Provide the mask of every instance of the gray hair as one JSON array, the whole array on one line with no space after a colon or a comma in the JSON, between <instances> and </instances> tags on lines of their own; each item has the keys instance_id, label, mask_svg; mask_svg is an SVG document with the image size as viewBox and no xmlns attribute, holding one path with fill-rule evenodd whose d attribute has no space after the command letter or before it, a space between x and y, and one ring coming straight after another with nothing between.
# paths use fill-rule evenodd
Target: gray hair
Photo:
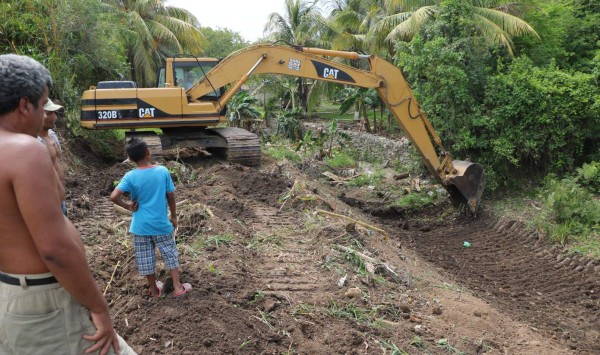
<instances>
[{"instance_id":1,"label":"gray hair","mask_svg":"<svg viewBox=\"0 0 600 355\"><path fill-rule=\"evenodd\" d=\"M4 115L14 110L18 107L20 99L26 97L36 107L46 88L50 89L52 82L51 76L48 70L41 64L32 58L25 56L10 54L0 55L0 116Z\"/></svg>"}]
</instances>

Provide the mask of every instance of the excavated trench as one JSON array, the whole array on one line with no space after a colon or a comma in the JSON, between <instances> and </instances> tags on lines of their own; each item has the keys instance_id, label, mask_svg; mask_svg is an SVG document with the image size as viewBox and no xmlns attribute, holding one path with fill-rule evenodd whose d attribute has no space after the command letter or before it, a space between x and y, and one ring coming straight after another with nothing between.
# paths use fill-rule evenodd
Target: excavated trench
<instances>
[{"instance_id":1,"label":"excavated trench","mask_svg":"<svg viewBox=\"0 0 600 355\"><path fill-rule=\"evenodd\" d=\"M578 254L569 254L560 247L552 246L538 233L527 229L522 223L496 218L484 212L479 218L436 219L437 209L417 218L400 215L390 218L391 210L380 213L377 206L363 205L359 207L375 215L389 228L401 228L405 230L403 243L413 249L425 260L448 273L453 282L467 288L474 294L508 315L579 353L600 354L600 262L588 259Z\"/></svg>"},{"instance_id":2,"label":"excavated trench","mask_svg":"<svg viewBox=\"0 0 600 355\"><path fill-rule=\"evenodd\" d=\"M392 207L379 201L356 199L342 193L339 198L350 205L374 216L389 229L402 230L402 243L411 247L425 260L448 273L451 279L470 290L476 295L486 300L493 306L519 321L567 346L578 353L600 354L600 262L575 254L570 254L561 248L550 244L537 232L529 230L519 222L499 219L485 212L475 219L468 217L452 218L439 216L444 208L436 207L413 216L407 211ZM387 144L391 141L380 137L376 141L369 143L362 133L355 142L366 145L359 148L371 150L381 148L381 141ZM404 142L390 140L396 145ZM471 247L464 247L466 241Z\"/></svg>"}]
</instances>

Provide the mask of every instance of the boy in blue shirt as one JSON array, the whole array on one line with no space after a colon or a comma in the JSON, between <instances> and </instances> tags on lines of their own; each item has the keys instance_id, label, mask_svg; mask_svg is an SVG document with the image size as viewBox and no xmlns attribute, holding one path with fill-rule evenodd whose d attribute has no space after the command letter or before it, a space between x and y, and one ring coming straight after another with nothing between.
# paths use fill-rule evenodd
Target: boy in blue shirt
<instances>
[{"instance_id":1,"label":"boy in blue shirt","mask_svg":"<svg viewBox=\"0 0 600 355\"><path fill-rule=\"evenodd\" d=\"M110 199L116 204L133 212L133 216L129 231L134 236L134 252L139 273L147 278L149 286L148 293L153 297L162 297L163 283L156 280L155 271L155 247L158 247L172 278L175 296L180 296L189 292L193 287L188 283L181 283L179 277L179 268L178 253L173 232L177 225L176 206L174 192L175 188L169 172L164 166L152 165L149 148L144 141L134 137L126 145L128 158L136 164L137 168L125 174L118 185L111 194ZM125 202L121 196L126 192L130 193L131 202ZM167 203L172 214L169 218L167 210Z\"/></svg>"}]
</instances>

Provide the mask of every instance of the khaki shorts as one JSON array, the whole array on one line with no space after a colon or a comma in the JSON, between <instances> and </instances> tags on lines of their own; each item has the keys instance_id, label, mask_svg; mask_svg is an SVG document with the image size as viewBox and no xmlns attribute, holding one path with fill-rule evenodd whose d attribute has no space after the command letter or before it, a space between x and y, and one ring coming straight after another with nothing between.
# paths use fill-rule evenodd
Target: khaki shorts
<instances>
[{"instance_id":1,"label":"khaki shorts","mask_svg":"<svg viewBox=\"0 0 600 355\"><path fill-rule=\"evenodd\" d=\"M0 282L0 355L9 354L43 355L50 354L62 354L79 355L94 344L81 336L95 334L96 330L90 318L90 312L76 301L59 283L37 286L14 286ZM119 335L120 354L136 354ZM16 277L25 276L29 278L44 278L52 275L48 273L35 275L10 275ZM111 346L109 354L116 354Z\"/></svg>"}]
</instances>

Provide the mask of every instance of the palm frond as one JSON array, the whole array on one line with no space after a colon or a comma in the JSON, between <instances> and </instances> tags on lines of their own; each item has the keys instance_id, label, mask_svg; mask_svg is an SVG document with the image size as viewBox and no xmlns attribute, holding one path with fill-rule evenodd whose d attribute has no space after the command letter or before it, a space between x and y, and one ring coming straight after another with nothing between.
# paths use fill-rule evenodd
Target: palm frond
<instances>
[{"instance_id":1,"label":"palm frond","mask_svg":"<svg viewBox=\"0 0 600 355\"><path fill-rule=\"evenodd\" d=\"M475 14L474 19L475 24L482 35L486 39L495 45L501 46L505 48L509 55L513 56L513 43L509 34L505 32L503 28L499 26L494 22L483 16Z\"/></svg>"},{"instance_id":2,"label":"palm frond","mask_svg":"<svg viewBox=\"0 0 600 355\"><path fill-rule=\"evenodd\" d=\"M146 21L146 25L154 38L157 46L162 45L162 48L168 48L170 53L167 54L171 56L183 52L183 48L180 43L176 35L167 27L161 23L153 20L148 20L150 21Z\"/></svg>"},{"instance_id":3,"label":"palm frond","mask_svg":"<svg viewBox=\"0 0 600 355\"><path fill-rule=\"evenodd\" d=\"M406 21L412 14L412 12L402 12L404 13L399 13L384 17L371 29L372 32L377 34L384 33L388 33L397 26L402 23Z\"/></svg>"},{"instance_id":4,"label":"palm frond","mask_svg":"<svg viewBox=\"0 0 600 355\"><path fill-rule=\"evenodd\" d=\"M359 17L359 14L353 11L344 11L338 13L332 18L332 22L341 28L346 29L353 28L357 28L361 25L361 21Z\"/></svg>"},{"instance_id":5,"label":"palm frond","mask_svg":"<svg viewBox=\"0 0 600 355\"><path fill-rule=\"evenodd\" d=\"M540 38L536 31L526 22L518 17L496 9L482 8L475 8L475 13L491 21L501 28L507 33L512 36L532 35L539 39Z\"/></svg>"},{"instance_id":6,"label":"palm frond","mask_svg":"<svg viewBox=\"0 0 600 355\"><path fill-rule=\"evenodd\" d=\"M392 29L386 37L386 41L391 42L395 39L405 40L403 41L410 40L420 30L424 23L428 21L431 17L437 10L435 6L426 6L420 8L412 13L410 15L407 20L403 21Z\"/></svg>"},{"instance_id":7,"label":"palm frond","mask_svg":"<svg viewBox=\"0 0 600 355\"><path fill-rule=\"evenodd\" d=\"M405 12L414 11L422 7L435 6L440 5L441 1L439 0L386 0L384 6L387 14L394 14L400 12Z\"/></svg>"}]
</instances>

